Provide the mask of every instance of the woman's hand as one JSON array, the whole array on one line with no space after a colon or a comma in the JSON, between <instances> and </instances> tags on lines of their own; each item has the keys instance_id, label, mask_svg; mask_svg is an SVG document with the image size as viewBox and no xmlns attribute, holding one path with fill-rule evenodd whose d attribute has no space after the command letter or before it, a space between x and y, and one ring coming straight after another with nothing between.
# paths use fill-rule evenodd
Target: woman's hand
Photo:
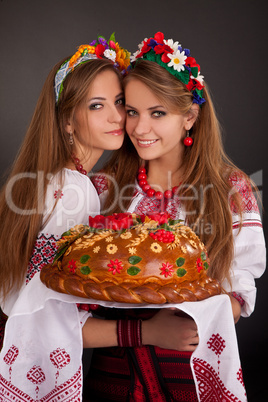
<instances>
[{"instance_id":1,"label":"woman's hand","mask_svg":"<svg viewBox=\"0 0 268 402\"><path fill-rule=\"evenodd\" d=\"M197 331L197 326L194 320L186 314L176 309L163 308L152 318L142 323L142 341L144 345L152 345L167 349L171 349L181 351L194 351L199 343L199 339Z\"/></svg>"}]
</instances>

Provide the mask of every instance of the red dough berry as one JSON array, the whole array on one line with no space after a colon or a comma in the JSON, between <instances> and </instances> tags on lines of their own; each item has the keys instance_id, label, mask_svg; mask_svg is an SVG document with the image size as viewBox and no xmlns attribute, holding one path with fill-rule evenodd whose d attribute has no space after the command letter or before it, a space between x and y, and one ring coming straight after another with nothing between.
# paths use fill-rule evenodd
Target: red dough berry
<instances>
[{"instance_id":1,"label":"red dough berry","mask_svg":"<svg viewBox=\"0 0 268 402\"><path fill-rule=\"evenodd\" d=\"M173 233L169 231L163 230L165 229L161 229L154 233L150 233L150 235L153 239L158 241L161 242L166 243L170 243L174 241L175 237Z\"/></svg>"}]
</instances>

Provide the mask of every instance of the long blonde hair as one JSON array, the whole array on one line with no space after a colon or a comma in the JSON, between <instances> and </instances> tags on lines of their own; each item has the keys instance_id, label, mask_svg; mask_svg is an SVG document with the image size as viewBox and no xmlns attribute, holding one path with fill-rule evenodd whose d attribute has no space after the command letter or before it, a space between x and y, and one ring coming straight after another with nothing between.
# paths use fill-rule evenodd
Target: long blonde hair
<instances>
[{"instance_id":1,"label":"long blonde hair","mask_svg":"<svg viewBox=\"0 0 268 402\"><path fill-rule=\"evenodd\" d=\"M109 60L101 59L91 60L75 68L73 72L67 76L64 82L64 87L57 106L55 105L54 82L55 75L61 65L66 59L56 64L47 77L36 106L33 116L22 145L8 178L0 193L0 294L4 299L11 289L19 287L23 281L36 238L42 226L44 204L49 177L65 167L70 159L71 151L71 146L69 142L69 136L66 132L65 127L67 120L73 116L75 108L79 106L85 99L90 85L98 74L103 71L109 69L115 72L121 81L121 76ZM41 188L36 188L41 176Z\"/></svg>"},{"instance_id":2,"label":"long blonde hair","mask_svg":"<svg viewBox=\"0 0 268 402\"><path fill-rule=\"evenodd\" d=\"M185 211L196 211L195 213L187 215L187 224L193 228L207 247L211 263L209 272L211 276L220 280L227 278L230 282L230 269L233 253L232 215L230 208L230 201L229 197L231 186L229 178L234 172L247 178L229 159L225 153L222 144L220 126L206 85L203 96L206 101L200 110L199 115L191 131L193 142L193 147L185 147L183 164L185 164L183 182L180 187ZM145 60L140 60L135 67L124 80L125 84L135 78L144 83L172 112L184 114L191 109L193 99L192 95L180 81L156 63ZM129 185L134 184L141 161L134 147L126 135L123 147L114 153L103 169L108 174L114 176L120 191L125 186L129 188L124 193L125 201L121 201L120 205L124 205L124 210L128 209L129 201L134 188ZM115 194L114 186L110 182L108 197L103 209L108 208L114 200ZM238 194L234 193L231 198L238 212L242 216L241 200ZM205 196L201 206L200 199L192 196L194 188L208 190L204 192ZM120 212L119 202L111 212ZM202 222L202 228L212 228L212 230L199 230Z\"/></svg>"}]
</instances>

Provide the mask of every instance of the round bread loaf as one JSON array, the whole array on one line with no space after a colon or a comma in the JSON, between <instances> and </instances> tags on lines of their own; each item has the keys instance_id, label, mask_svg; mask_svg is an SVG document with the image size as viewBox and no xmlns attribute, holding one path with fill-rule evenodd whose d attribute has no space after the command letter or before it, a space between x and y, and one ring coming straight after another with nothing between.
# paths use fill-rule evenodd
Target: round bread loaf
<instances>
[{"instance_id":1,"label":"round bread loaf","mask_svg":"<svg viewBox=\"0 0 268 402\"><path fill-rule=\"evenodd\" d=\"M177 221L171 220L164 214L159 214L152 217L134 215L117 214L106 218L99 216L90 219L90 226L78 225L62 235L57 253L53 263L43 268L41 272L41 280L48 287L57 291L91 299L129 303L180 303L184 301L193 301L202 300L220 293L221 289L218 281L208 277L209 260L205 246L191 229ZM107 220L103 229L104 219Z\"/></svg>"}]
</instances>

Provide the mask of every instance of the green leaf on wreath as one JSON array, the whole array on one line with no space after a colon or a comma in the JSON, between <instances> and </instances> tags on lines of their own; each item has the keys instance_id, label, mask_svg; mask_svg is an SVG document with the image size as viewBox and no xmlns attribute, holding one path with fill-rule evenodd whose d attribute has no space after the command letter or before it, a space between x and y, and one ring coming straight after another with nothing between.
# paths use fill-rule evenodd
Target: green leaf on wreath
<instances>
[{"instance_id":1,"label":"green leaf on wreath","mask_svg":"<svg viewBox=\"0 0 268 402\"><path fill-rule=\"evenodd\" d=\"M194 77L197 78L198 74L198 67L191 67L191 72Z\"/></svg>"}]
</instances>

